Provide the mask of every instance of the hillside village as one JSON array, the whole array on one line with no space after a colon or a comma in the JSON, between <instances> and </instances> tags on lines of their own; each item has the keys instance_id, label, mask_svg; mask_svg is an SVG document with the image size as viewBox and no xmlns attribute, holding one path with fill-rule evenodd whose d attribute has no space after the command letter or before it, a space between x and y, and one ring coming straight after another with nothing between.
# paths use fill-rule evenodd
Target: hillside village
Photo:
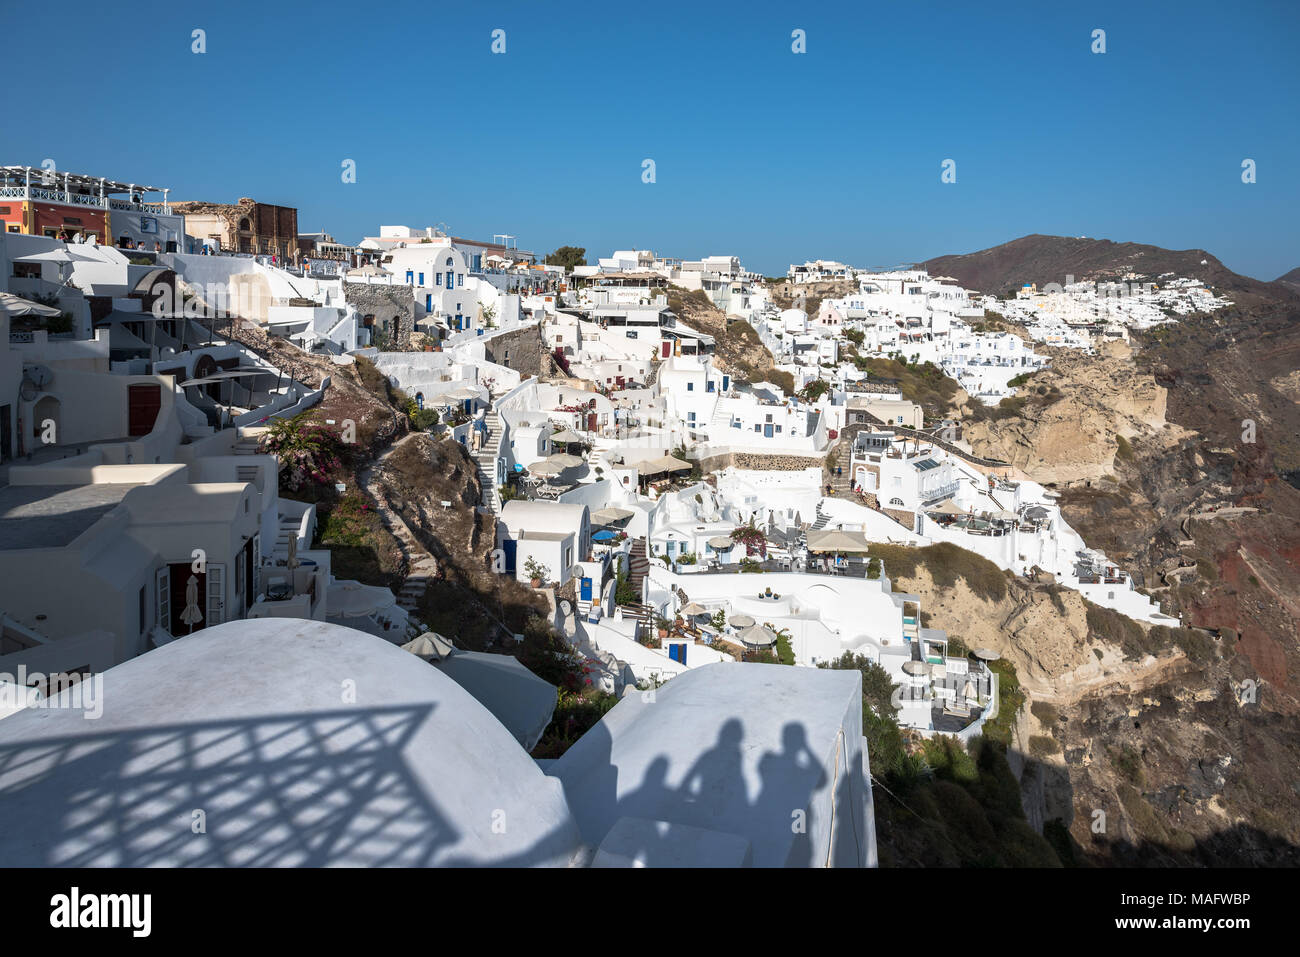
<instances>
[{"instance_id":1,"label":"hillside village","mask_svg":"<svg viewBox=\"0 0 1300 957\"><path fill-rule=\"evenodd\" d=\"M45 184L38 168L2 167L0 189L14 211L0 235L0 614L0 673L99 676L118 688L174 684L176 668L225 669L218 643L319 672L356 654L335 629L370 635L362 667L372 679L447 703L462 734L491 740L494 785L508 778L534 809L508 847L466 844L431 851L430 861L625 863L651 845L664 863L876 864L888 835L874 823L872 715L886 708L913 750L1007 739L1023 717L1024 689L1061 692L1064 675L1095 683L1160 657L1157 633L1187 643L1191 630L1155 586L1071 526L1063 500L1095 476L1046 474L995 425L1010 409L1049 403L1052 368L1129 344L1129 334L1232 305L1199 281L1175 275L1121 277L1135 292L1078 283L991 296L920 268L862 269L817 259L770 280L725 254L687 261L629 249L587 262L553 263L503 237L474 241L435 227L382 226L353 245L299 229L291 206L171 201L170 191L73 174ZM793 718L823 779L854 768L852 788L813 788L820 817L860 823L780 841L755 824L716 828L664 799L624 793L607 802L583 785L611 759L631 782L650 772L656 740L689 767L743 721L759 743L779 748ZM952 613L950 593L1003 601L1011 589L1048 622L1057 613L1083 631L1068 659L1051 663ZM25 679L6 692L0 738L23 744L40 705ZM799 774L786 769L773 786L801 807ZM455 758L446 736L426 751L424 769ZM1141 409L1142 427L1164 427L1162 404ZM11 787L56 787L12 773ZM677 709L701 716L682 731ZM918 381L947 389L936 400Z\"/></svg>"}]
</instances>

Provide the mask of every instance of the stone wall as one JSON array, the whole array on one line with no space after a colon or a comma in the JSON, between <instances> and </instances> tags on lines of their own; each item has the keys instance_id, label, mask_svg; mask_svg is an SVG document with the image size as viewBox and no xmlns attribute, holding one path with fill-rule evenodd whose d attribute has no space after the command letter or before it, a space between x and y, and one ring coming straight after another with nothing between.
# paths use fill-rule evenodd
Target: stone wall
<instances>
[{"instance_id":1,"label":"stone wall","mask_svg":"<svg viewBox=\"0 0 1300 957\"><path fill-rule=\"evenodd\" d=\"M374 316L373 328L377 332L382 330L387 321L391 349L410 349L415 317L415 303L413 286L403 284L376 284L344 282L345 301L363 316Z\"/></svg>"},{"instance_id":2,"label":"stone wall","mask_svg":"<svg viewBox=\"0 0 1300 957\"><path fill-rule=\"evenodd\" d=\"M911 511L894 508L881 507L882 512L909 529L915 529L915 514Z\"/></svg>"},{"instance_id":3,"label":"stone wall","mask_svg":"<svg viewBox=\"0 0 1300 957\"><path fill-rule=\"evenodd\" d=\"M499 334L485 342L485 355L488 361L502 365L519 372L523 377L534 376L542 378L554 375L558 370L538 326L527 327Z\"/></svg>"},{"instance_id":4,"label":"stone wall","mask_svg":"<svg viewBox=\"0 0 1300 957\"><path fill-rule=\"evenodd\" d=\"M701 469L705 474L732 466L744 470L783 471L801 471L810 467L824 467L824 457L818 456L776 455L767 455L756 453L737 453L733 452L709 457L701 461Z\"/></svg>"}]
</instances>

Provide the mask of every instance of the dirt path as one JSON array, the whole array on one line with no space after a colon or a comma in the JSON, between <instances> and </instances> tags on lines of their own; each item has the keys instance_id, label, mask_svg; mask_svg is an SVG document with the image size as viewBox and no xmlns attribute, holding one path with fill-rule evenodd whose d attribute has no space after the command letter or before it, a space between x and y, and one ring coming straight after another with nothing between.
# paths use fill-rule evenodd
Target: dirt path
<instances>
[{"instance_id":1,"label":"dirt path","mask_svg":"<svg viewBox=\"0 0 1300 957\"><path fill-rule=\"evenodd\" d=\"M373 463L358 472L358 480L374 503L381 520L398 542L407 562L408 574L399 591L397 604L409 613L415 613L430 581L437 572L437 560L423 547L399 514L392 510L378 485L373 478L375 470L382 465L387 458L409 440L423 434L419 432L409 432L382 452Z\"/></svg>"}]
</instances>

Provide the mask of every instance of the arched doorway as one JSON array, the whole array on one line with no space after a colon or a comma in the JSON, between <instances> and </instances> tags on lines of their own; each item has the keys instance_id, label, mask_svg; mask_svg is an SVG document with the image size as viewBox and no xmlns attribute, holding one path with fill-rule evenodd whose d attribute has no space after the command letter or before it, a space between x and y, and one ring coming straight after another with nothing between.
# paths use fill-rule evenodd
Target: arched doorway
<instances>
[{"instance_id":1,"label":"arched doorway","mask_svg":"<svg viewBox=\"0 0 1300 957\"><path fill-rule=\"evenodd\" d=\"M33 435L37 442L37 446L58 444L60 440L61 416L61 402L56 396L46 395L38 399L34 406L32 415Z\"/></svg>"}]
</instances>

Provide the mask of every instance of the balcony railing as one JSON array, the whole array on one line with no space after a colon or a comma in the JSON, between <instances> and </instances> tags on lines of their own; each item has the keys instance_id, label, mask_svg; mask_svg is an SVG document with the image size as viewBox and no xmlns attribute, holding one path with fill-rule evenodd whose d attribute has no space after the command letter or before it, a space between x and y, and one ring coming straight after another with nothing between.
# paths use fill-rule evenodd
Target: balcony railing
<instances>
[{"instance_id":1,"label":"balcony railing","mask_svg":"<svg viewBox=\"0 0 1300 957\"><path fill-rule=\"evenodd\" d=\"M35 186L0 186L0 199L36 200L90 208L126 211L136 211L166 215L172 214L168 203L145 203L99 196L92 194L78 193Z\"/></svg>"}]
</instances>

